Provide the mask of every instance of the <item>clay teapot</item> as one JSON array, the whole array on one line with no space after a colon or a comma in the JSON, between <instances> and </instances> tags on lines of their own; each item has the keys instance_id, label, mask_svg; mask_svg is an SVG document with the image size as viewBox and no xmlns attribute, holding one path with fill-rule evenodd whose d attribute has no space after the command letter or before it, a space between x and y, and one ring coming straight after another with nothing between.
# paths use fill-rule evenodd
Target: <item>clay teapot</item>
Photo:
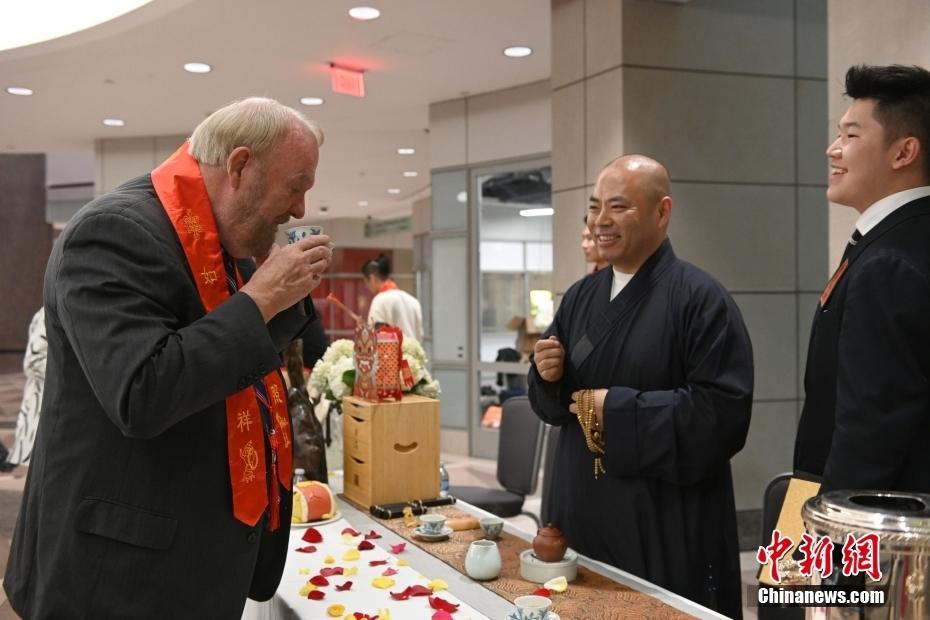
<instances>
[{"instance_id":1,"label":"clay teapot","mask_svg":"<svg viewBox=\"0 0 930 620\"><path fill-rule=\"evenodd\" d=\"M537 535L533 541L533 548L535 556L540 560L544 562L557 562L562 560L567 549L568 543L563 533L550 522L547 526L539 529Z\"/></svg>"}]
</instances>

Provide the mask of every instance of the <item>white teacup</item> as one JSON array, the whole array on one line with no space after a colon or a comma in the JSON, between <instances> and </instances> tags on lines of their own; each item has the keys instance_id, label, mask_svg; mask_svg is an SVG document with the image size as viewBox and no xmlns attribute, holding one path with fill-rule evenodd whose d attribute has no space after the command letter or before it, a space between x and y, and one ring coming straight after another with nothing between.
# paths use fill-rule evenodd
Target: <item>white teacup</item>
<instances>
[{"instance_id":1,"label":"white teacup","mask_svg":"<svg viewBox=\"0 0 930 620\"><path fill-rule=\"evenodd\" d=\"M446 516L439 514L424 514L419 517L421 532L428 535L441 535L444 524L446 520Z\"/></svg>"},{"instance_id":2,"label":"white teacup","mask_svg":"<svg viewBox=\"0 0 930 620\"><path fill-rule=\"evenodd\" d=\"M514 600L517 610L519 620L547 620L552 604L551 598L535 595L519 596Z\"/></svg>"},{"instance_id":3,"label":"white teacup","mask_svg":"<svg viewBox=\"0 0 930 620\"><path fill-rule=\"evenodd\" d=\"M294 243L308 236L314 236L323 234L323 227L312 225L306 225L302 226L297 226L286 230L287 240L289 244Z\"/></svg>"}]
</instances>

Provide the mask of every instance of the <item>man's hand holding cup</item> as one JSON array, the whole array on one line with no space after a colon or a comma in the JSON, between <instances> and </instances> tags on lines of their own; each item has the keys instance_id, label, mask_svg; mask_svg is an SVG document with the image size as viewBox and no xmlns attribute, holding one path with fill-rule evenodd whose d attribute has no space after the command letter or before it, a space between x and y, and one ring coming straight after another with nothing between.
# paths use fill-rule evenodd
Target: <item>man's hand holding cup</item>
<instances>
[{"instance_id":1,"label":"man's hand holding cup","mask_svg":"<svg viewBox=\"0 0 930 620\"><path fill-rule=\"evenodd\" d=\"M256 260L258 268L250 280L240 290L249 295L257 304L266 322L283 310L307 298L310 292L320 284L322 275L329 267L332 257L332 245L328 236L324 235L322 227L316 226L301 226L288 230L288 245L284 246L273 245L268 255Z\"/></svg>"}]
</instances>

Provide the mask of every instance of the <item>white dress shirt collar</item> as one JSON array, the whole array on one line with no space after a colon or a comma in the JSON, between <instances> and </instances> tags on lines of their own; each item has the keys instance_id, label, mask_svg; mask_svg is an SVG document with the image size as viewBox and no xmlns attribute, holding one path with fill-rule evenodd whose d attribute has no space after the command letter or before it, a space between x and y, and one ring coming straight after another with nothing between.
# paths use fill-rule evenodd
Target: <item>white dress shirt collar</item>
<instances>
[{"instance_id":1,"label":"white dress shirt collar","mask_svg":"<svg viewBox=\"0 0 930 620\"><path fill-rule=\"evenodd\" d=\"M923 197L930 196L930 186L922 186L901 191L885 197L874 203L861 214L856 223L856 229L864 236L873 228L894 211L908 203Z\"/></svg>"}]
</instances>

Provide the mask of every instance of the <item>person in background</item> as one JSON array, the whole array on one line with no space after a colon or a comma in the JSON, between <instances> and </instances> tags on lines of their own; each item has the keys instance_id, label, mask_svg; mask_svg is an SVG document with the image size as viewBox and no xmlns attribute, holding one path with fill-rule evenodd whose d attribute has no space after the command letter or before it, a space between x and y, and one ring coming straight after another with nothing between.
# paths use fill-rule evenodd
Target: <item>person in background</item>
<instances>
[{"instance_id":1,"label":"person in background","mask_svg":"<svg viewBox=\"0 0 930 620\"><path fill-rule=\"evenodd\" d=\"M23 368L25 380L22 402L17 420L14 444L4 463L0 464L0 471L9 471L19 465L28 465L33 449L43 396L48 345L47 345L44 309L40 308L34 315L29 326L26 352L24 357Z\"/></svg>"},{"instance_id":2,"label":"person in background","mask_svg":"<svg viewBox=\"0 0 930 620\"><path fill-rule=\"evenodd\" d=\"M583 228L581 238L581 247L585 256L586 262L593 263L592 273L596 272L606 266L607 262L601 259L597 249L596 242L593 235L588 227L587 220L587 215L583 219Z\"/></svg>"},{"instance_id":3,"label":"person in background","mask_svg":"<svg viewBox=\"0 0 930 620\"><path fill-rule=\"evenodd\" d=\"M291 517L292 433L280 370L280 351L315 319L312 306L297 307L320 282L332 256L326 235L311 236L281 248L274 243L279 225L304 215L306 193L314 184L323 132L298 112L270 99L248 98L216 110L195 129L189 141L151 173L129 181L79 210L54 244L43 284L49 358L41 419L3 584L13 609L24 618L241 618L246 599L270 600L279 585L287 552Z\"/></svg>"},{"instance_id":4,"label":"person in background","mask_svg":"<svg viewBox=\"0 0 930 620\"><path fill-rule=\"evenodd\" d=\"M822 478L821 492L838 489L862 489L930 493L930 450L926 449L930 428L930 153L930 71L919 67L891 66L853 66L846 74L845 89L852 102L839 122L837 136L826 152L830 167L827 194L829 201L855 209L860 215L839 266L821 295L812 326L804 383L806 396L798 428L794 461L795 471Z\"/></svg>"},{"instance_id":5,"label":"person in background","mask_svg":"<svg viewBox=\"0 0 930 620\"><path fill-rule=\"evenodd\" d=\"M367 287L374 296L370 304L368 321L375 324L384 323L400 328L406 337L411 337L423 342L422 311L419 301L408 293L400 289L391 277L391 269L390 260L382 253L378 257L368 260L361 269Z\"/></svg>"},{"instance_id":6,"label":"person in background","mask_svg":"<svg viewBox=\"0 0 930 620\"><path fill-rule=\"evenodd\" d=\"M640 154L618 157L601 171L590 200L588 224L596 239L600 256L613 267L582 278L569 288L549 329L536 344L528 379L530 400L539 418L561 428L546 514L565 534L572 549L627 571L732 618L741 618L739 549L730 459L742 449L749 429L753 388L753 357L749 337L736 304L718 280L676 257L666 234L673 208L668 171L658 162Z\"/></svg>"}]
</instances>

